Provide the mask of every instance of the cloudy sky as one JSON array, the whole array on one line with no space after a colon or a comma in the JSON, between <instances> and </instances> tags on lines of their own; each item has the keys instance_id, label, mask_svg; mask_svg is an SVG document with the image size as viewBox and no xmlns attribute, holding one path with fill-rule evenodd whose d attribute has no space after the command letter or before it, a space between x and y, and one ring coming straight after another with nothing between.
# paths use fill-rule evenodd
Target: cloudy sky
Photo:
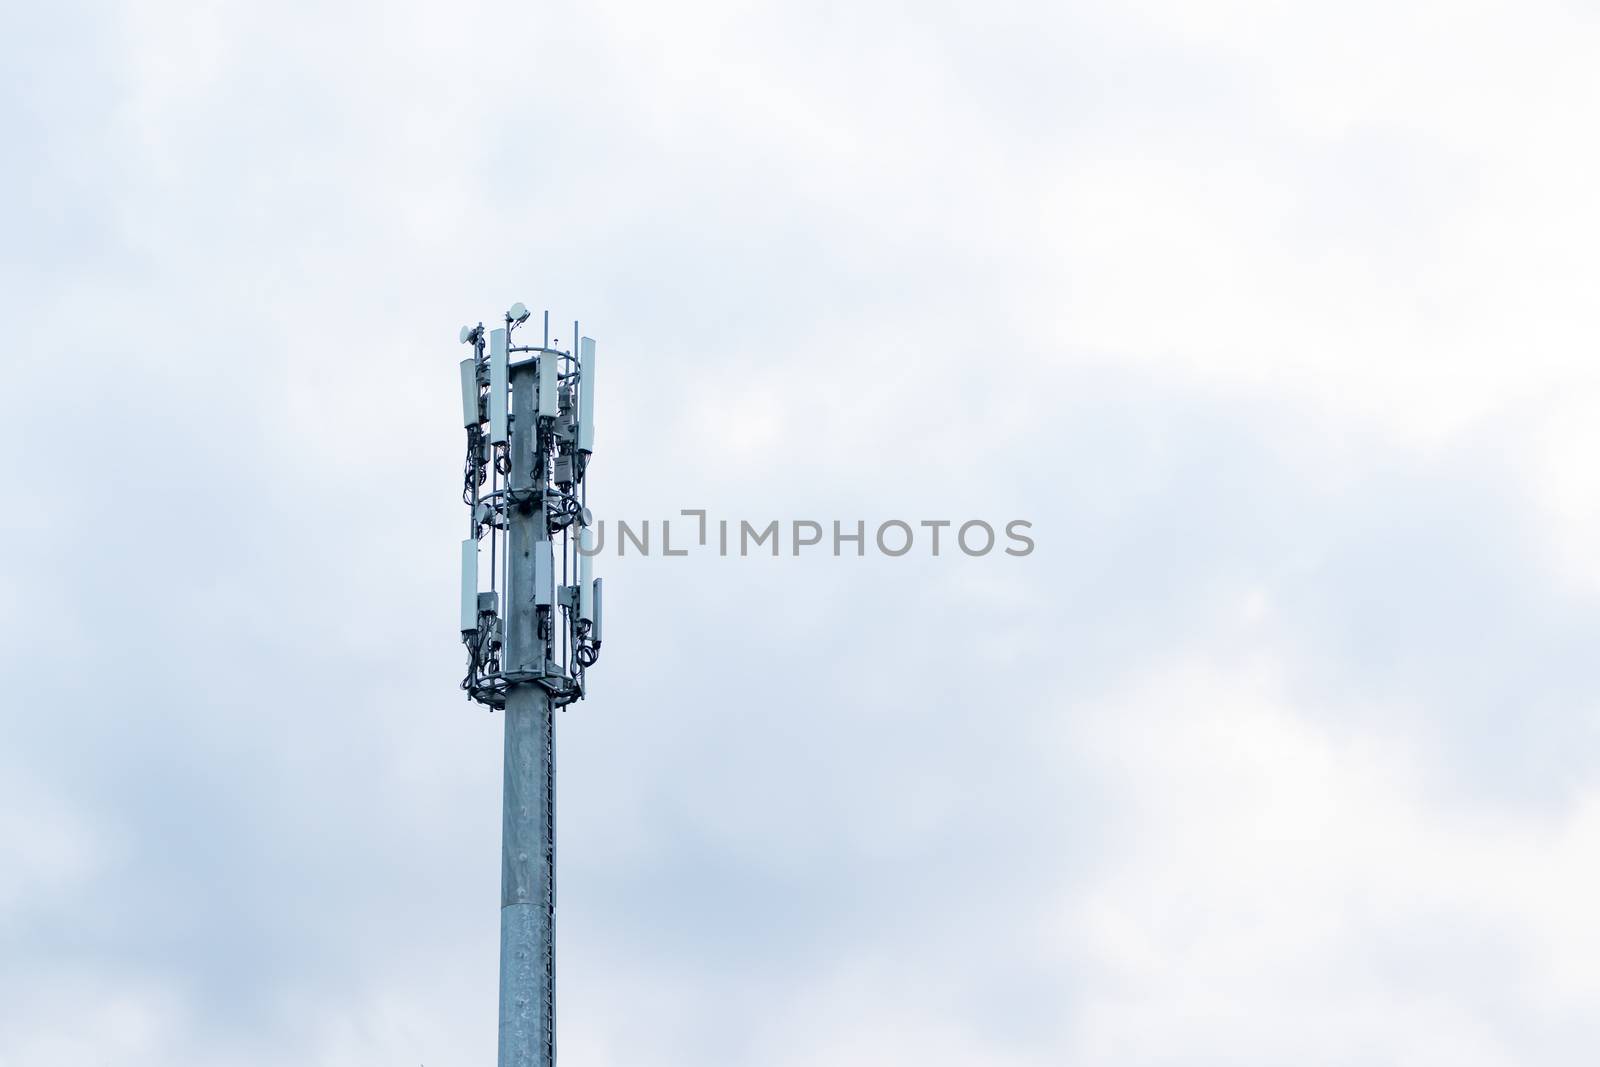
<instances>
[{"instance_id":1,"label":"cloudy sky","mask_svg":"<svg viewBox=\"0 0 1600 1067\"><path fill-rule=\"evenodd\" d=\"M687 507L750 520L1031 520L1038 549L1028 557L605 558L608 641L587 702L560 719L560 1045L563 1062L594 1067L674 1065L1589 1065L1600 1038L1600 553L1598 16L1575 3L1058 3L102 4L9 4L1 18L0 312L7 324L0 419L0 1067L490 1064L494 1060L501 720L462 699L455 582L462 514L455 331L521 300L597 337L604 362L591 502L603 517L658 521Z\"/></svg>"}]
</instances>

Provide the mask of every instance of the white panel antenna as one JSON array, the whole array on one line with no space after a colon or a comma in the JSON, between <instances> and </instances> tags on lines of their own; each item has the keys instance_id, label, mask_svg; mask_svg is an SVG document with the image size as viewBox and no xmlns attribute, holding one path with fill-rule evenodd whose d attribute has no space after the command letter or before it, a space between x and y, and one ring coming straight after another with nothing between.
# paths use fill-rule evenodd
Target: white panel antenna
<instances>
[{"instance_id":1,"label":"white panel antenna","mask_svg":"<svg viewBox=\"0 0 1600 1067\"><path fill-rule=\"evenodd\" d=\"M593 435L595 341L585 336L579 344L579 370L580 374L579 407L577 434L577 448L580 452L593 453Z\"/></svg>"},{"instance_id":2,"label":"white panel antenna","mask_svg":"<svg viewBox=\"0 0 1600 1067\"><path fill-rule=\"evenodd\" d=\"M477 576L478 554L478 542L475 537L464 540L461 545L461 609L460 629L464 634L476 631L478 624L478 581Z\"/></svg>"},{"instance_id":3,"label":"white panel antenna","mask_svg":"<svg viewBox=\"0 0 1600 1067\"><path fill-rule=\"evenodd\" d=\"M580 528L578 542L578 590L579 604L578 617L581 622L593 623L593 583L592 574L593 536L591 531L586 525Z\"/></svg>"},{"instance_id":4,"label":"white panel antenna","mask_svg":"<svg viewBox=\"0 0 1600 1067\"><path fill-rule=\"evenodd\" d=\"M489 399L490 443L495 444L506 443L509 438L508 400L509 392L509 375L507 331L503 328L490 331L490 390Z\"/></svg>"},{"instance_id":5,"label":"white panel antenna","mask_svg":"<svg viewBox=\"0 0 1600 1067\"><path fill-rule=\"evenodd\" d=\"M559 413L558 374L558 358L555 352L545 351L538 358L538 415L542 418L556 418Z\"/></svg>"},{"instance_id":6,"label":"white panel antenna","mask_svg":"<svg viewBox=\"0 0 1600 1067\"><path fill-rule=\"evenodd\" d=\"M549 607L554 604L554 592L552 543L548 541L536 541L534 547L534 579L533 586L534 602L537 606Z\"/></svg>"},{"instance_id":7,"label":"white panel antenna","mask_svg":"<svg viewBox=\"0 0 1600 1067\"><path fill-rule=\"evenodd\" d=\"M479 425L479 390L477 382L476 365L475 359L470 358L460 361L461 392L463 409L464 427L473 427Z\"/></svg>"}]
</instances>

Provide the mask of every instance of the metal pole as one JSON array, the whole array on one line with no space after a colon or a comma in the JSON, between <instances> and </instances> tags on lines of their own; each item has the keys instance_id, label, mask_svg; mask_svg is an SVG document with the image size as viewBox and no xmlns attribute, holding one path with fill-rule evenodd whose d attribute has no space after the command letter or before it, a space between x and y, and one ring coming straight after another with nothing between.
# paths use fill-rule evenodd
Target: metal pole
<instances>
[{"instance_id":1,"label":"metal pole","mask_svg":"<svg viewBox=\"0 0 1600 1067\"><path fill-rule=\"evenodd\" d=\"M548 783L554 778L551 756L552 714L549 695L537 684L519 684L510 689L505 710L505 742L499 1032L499 1067L554 1067L554 991L553 836L549 831Z\"/></svg>"},{"instance_id":2,"label":"metal pole","mask_svg":"<svg viewBox=\"0 0 1600 1067\"><path fill-rule=\"evenodd\" d=\"M549 580L552 548L543 503L545 464L537 439L537 378L530 361L512 371L511 469L505 616L505 672L509 684L505 707L499 1040L498 1067L554 1067L554 736L551 697L538 680L546 671L548 634L540 634L537 579Z\"/></svg>"},{"instance_id":3,"label":"metal pole","mask_svg":"<svg viewBox=\"0 0 1600 1067\"><path fill-rule=\"evenodd\" d=\"M569 584L568 558L593 521L584 505L592 445L594 342L579 337L575 320L572 353L550 349L548 311L543 348L510 345L511 331L532 317L520 301L505 313L505 327L488 333L487 381L475 377L485 361L483 326L461 328L459 340L474 345L473 365L462 372L463 415L468 437L467 473L474 539L463 542L461 636L469 658L463 686L469 699L505 713L498 1067L555 1067L555 711L585 697L585 673L596 663L601 645L600 579L589 576L589 559L583 556L576 584ZM480 589L479 554L483 538L489 539L489 592ZM478 493L476 479L486 466L494 472L488 494ZM554 540L562 542L558 587ZM537 354L509 364L511 352Z\"/></svg>"}]
</instances>

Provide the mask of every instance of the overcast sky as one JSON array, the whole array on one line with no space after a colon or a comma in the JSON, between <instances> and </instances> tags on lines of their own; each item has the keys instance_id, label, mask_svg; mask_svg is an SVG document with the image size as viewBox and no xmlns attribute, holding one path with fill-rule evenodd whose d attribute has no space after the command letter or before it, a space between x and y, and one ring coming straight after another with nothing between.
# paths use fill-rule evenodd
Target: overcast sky
<instances>
[{"instance_id":1,"label":"overcast sky","mask_svg":"<svg viewBox=\"0 0 1600 1067\"><path fill-rule=\"evenodd\" d=\"M1579 4L1363 3L340 4L98 3L9 4L0 18L0 319L0 1067L463 1065L494 1062L502 720L463 700L456 611L461 465L456 330L521 300L597 338L603 361L590 501L603 518L656 521L690 507L733 519L1032 521L1033 554L605 559L608 637L588 701L560 718L559 1042L564 1063L588 1066L1590 1065L1600 1044L1600 373L1598 369L1600 18Z\"/></svg>"}]
</instances>

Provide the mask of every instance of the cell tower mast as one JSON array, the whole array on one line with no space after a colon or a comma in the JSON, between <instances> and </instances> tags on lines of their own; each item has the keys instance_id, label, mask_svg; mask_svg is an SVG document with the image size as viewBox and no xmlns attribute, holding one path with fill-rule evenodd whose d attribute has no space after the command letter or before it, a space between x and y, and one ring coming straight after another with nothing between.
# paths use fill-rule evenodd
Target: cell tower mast
<instances>
[{"instance_id":1,"label":"cell tower mast","mask_svg":"<svg viewBox=\"0 0 1600 1067\"><path fill-rule=\"evenodd\" d=\"M601 648L601 581L591 577L591 515L586 506L586 474L593 450L595 341L580 337L576 321L568 350L550 339L548 311L542 345L516 345L513 334L531 315L521 302L506 312L503 327L485 332L483 325L461 327L460 340L474 351L459 367L467 446L463 500L470 508L469 537L462 542L461 634L469 657L463 688L470 699L505 713L498 1067L555 1067L555 710L586 696L585 679Z\"/></svg>"}]
</instances>

